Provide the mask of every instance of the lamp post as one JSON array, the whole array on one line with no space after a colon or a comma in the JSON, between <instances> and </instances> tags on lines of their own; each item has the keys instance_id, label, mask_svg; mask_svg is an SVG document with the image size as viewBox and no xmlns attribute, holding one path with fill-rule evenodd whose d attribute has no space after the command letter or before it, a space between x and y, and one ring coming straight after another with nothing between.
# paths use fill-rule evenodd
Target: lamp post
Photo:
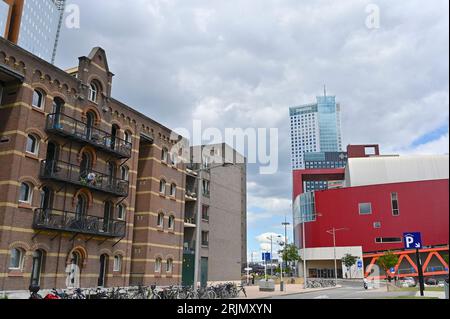
<instances>
[{"instance_id":1,"label":"lamp post","mask_svg":"<svg viewBox=\"0 0 450 319\"><path fill-rule=\"evenodd\" d=\"M334 256L335 277L335 283L337 286L337 264L336 247L336 233L337 231L341 231L348 230L347 228L341 228L337 229L333 227L333 229L326 231L328 233L332 235L333 237Z\"/></svg>"},{"instance_id":2,"label":"lamp post","mask_svg":"<svg viewBox=\"0 0 450 319\"><path fill-rule=\"evenodd\" d=\"M287 218L285 215L285 222L281 224L285 227L285 242L284 246L286 250L288 244L287 231L287 226L291 225L289 224L291 223L287 222ZM287 269L287 260L283 262L285 262L284 268L286 272Z\"/></svg>"},{"instance_id":3,"label":"lamp post","mask_svg":"<svg viewBox=\"0 0 450 319\"><path fill-rule=\"evenodd\" d=\"M203 194L202 190L203 186L203 182L202 173L205 171L209 171L217 168L233 166L235 164L229 163L224 163L224 164L211 167L204 167L200 166L200 168L193 171L198 174L197 179L198 184L197 195L197 204L196 229L196 238L195 249L194 272L194 289L196 289L199 279L199 273L201 270L200 259L201 243L201 237L202 233L201 229L202 217L202 198Z\"/></svg>"}]
</instances>

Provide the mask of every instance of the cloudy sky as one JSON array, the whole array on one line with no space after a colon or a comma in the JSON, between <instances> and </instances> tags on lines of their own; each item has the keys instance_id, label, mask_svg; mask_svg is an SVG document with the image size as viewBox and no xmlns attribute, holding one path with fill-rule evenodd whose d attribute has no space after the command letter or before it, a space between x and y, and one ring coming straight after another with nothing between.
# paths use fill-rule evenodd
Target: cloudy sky
<instances>
[{"instance_id":1,"label":"cloudy sky","mask_svg":"<svg viewBox=\"0 0 450 319\"><path fill-rule=\"evenodd\" d=\"M57 65L63 68L75 66L78 57L89 54L92 47L101 46L106 50L111 71L116 74L113 85L113 96L171 128L191 128L193 120L201 120L203 127L232 128L279 128L279 169L275 175L260 175L258 165L250 165L248 179L248 231L249 253L267 249L266 233L285 234L281 225L286 215L291 219L290 208L291 186L289 142L289 107L316 101L314 96L322 94L326 82L329 94L336 95L343 108L343 135L345 144L380 143L384 153L448 153L449 131L449 31L448 0L406 0L402 1L380 0L277 0L129 0L68 0L68 4L78 5L81 13L79 29L63 28ZM369 3L375 4L380 11L379 28L368 28L367 24Z\"/></svg>"}]
</instances>

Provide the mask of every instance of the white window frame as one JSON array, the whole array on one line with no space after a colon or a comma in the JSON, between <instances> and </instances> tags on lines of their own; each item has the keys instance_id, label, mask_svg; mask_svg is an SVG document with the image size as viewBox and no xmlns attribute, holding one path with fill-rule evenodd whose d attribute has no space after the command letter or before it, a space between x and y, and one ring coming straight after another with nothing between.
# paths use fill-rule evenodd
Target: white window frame
<instances>
[{"instance_id":1,"label":"white window frame","mask_svg":"<svg viewBox=\"0 0 450 319\"><path fill-rule=\"evenodd\" d=\"M28 134L27 136L25 149L26 151L26 153L36 156L39 154L39 149L40 141L38 137L36 135L32 134ZM33 139L35 140L34 151L29 151L28 149L29 139Z\"/></svg>"},{"instance_id":2,"label":"white window frame","mask_svg":"<svg viewBox=\"0 0 450 319\"><path fill-rule=\"evenodd\" d=\"M157 226L161 228L165 227L164 226L164 221L165 217L164 213L159 213L157 217Z\"/></svg>"},{"instance_id":3,"label":"white window frame","mask_svg":"<svg viewBox=\"0 0 450 319\"><path fill-rule=\"evenodd\" d=\"M391 201L391 208L392 216L396 217L400 216L399 198L398 192L392 192L390 193ZM393 197L394 193L396 195L397 209L397 214L394 214L394 212L393 201L394 201Z\"/></svg>"},{"instance_id":4,"label":"white window frame","mask_svg":"<svg viewBox=\"0 0 450 319\"><path fill-rule=\"evenodd\" d=\"M117 217L118 215L118 220L124 221L126 217L126 210L127 210L125 205L122 204L118 206L118 212ZM121 210L123 215L121 217Z\"/></svg>"},{"instance_id":5,"label":"white window frame","mask_svg":"<svg viewBox=\"0 0 450 319\"><path fill-rule=\"evenodd\" d=\"M166 193L166 184L167 184L166 180L162 179L160 182L159 193L165 195Z\"/></svg>"},{"instance_id":6,"label":"white window frame","mask_svg":"<svg viewBox=\"0 0 450 319\"><path fill-rule=\"evenodd\" d=\"M32 100L32 106L35 108L42 110L45 108L45 96L43 92L39 90L35 90L33 91ZM35 94L40 95L40 99L41 105L36 105L34 104L34 100Z\"/></svg>"},{"instance_id":7,"label":"white window frame","mask_svg":"<svg viewBox=\"0 0 450 319\"><path fill-rule=\"evenodd\" d=\"M177 189L177 185L174 183L172 183L170 189L170 194L172 197L176 197Z\"/></svg>"},{"instance_id":8,"label":"white window frame","mask_svg":"<svg viewBox=\"0 0 450 319\"><path fill-rule=\"evenodd\" d=\"M168 228L171 230L173 230L175 226L175 216L171 215L170 214L168 221Z\"/></svg>"},{"instance_id":9,"label":"white window frame","mask_svg":"<svg viewBox=\"0 0 450 319\"><path fill-rule=\"evenodd\" d=\"M19 188L19 203L27 204L31 205L33 196L33 187L30 183L26 182L22 182ZM27 200L25 200L21 199L21 191L22 185L27 185L28 187L28 196Z\"/></svg>"},{"instance_id":10,"label":"white window frame","mask_svg":"<svg viewBox=\"0 0 450 319\"><path fill-rule=\"evenodd\" d=\"M21 270L23 269L24 261L24 257L25 253L23 249L19 248L14 248L10 249L10 257L8 269L11 270ZM19 253L19 263L18 267L13 267L11 266L12 258L12 252L13 250L17 250Z\"/></svg>"},{"instance_id":11,"label":"white window frame","mask_svg":"<svg viewBox=\"0 0 450 319\"><path fill-rule=\"evenodd\" d=\"M122 269L122 256L120 255L115 255L113 261L114 259L113 266L113 271L116 272L120 272Z\"/></svg>"},{"instance_id":12,"label":"white window frame","mask_svg":"<svg viewBox=\"0 0 450 319\"><path fill-rule=\"evenodd\" d=\"M166 265L166 273L170 273L169 274L173 273L173 259L169 258L168 260L167 258Z\"/></svg>"},{"instance_id":13,"label":"white window frame","mask_svg":"<svg viewBox=\"0 0 450 319\"><path fill-rule=\"evenodd\" d=\"M359 203L358 206L358 211L359 215L364 216L368 215L372 215L373 213L372 203L367 202L365 203ZM370 213L361 213L361 206L364 205L370 205Z\"/></svg>"},{"instance_id":14,"label":"white window frame","mask_svg":"<svg viewBox=\"0 0 450 319\"><path fill-rule=\"evenodd\" d=\"M91 82L89 88L88 100L94 103L97 103L98 96L99 90L97 85L93 82Z\"/></svg>"},{"instance_id":15,"label":"white window frame","mask_svg":"<svg viewBox=\"0 0 450 319\"><path fill-rule=\"evenodd\" d=\"M155 264L155 273L161 273L162 267L162 258L158 257L157 259L156 257Z\"/></svg>"},{"instance_id":16,"label":"white window frame","mask_svg":"<svg viewBox=\"0 0 450 319\"><path fill-rule=\"evenodd\" d=\"M126 166L121 166L121 179L127 181L129 181L129 168Z\"/></svg>"}]
</instances>

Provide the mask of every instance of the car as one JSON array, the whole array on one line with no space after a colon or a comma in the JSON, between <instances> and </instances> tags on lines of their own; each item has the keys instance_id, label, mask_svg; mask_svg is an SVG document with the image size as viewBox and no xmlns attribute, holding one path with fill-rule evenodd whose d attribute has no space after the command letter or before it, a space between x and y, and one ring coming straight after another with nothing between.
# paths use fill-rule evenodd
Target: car
<instances>
[{"instance_id":1,"label":"car","mask_svg":"<svg viewBox=\"0 0 450 319\"><path fill-rule=\"evenodd\" d=\"M400 280L400 284L404 287L416 287L417 284L415 279L412 277L405 277Z\"/></svg>"},{"instance_id":2,"label":"car","mask_svg":"<svg viewBox=\"0 0 450 319\"><path fill-rule=\"evenodd\" d=\"M438 281L437 279L432 277L429 277L425 279L425 284L431 286L436 286L438 285Z\"/></svg>"}]
</instances>

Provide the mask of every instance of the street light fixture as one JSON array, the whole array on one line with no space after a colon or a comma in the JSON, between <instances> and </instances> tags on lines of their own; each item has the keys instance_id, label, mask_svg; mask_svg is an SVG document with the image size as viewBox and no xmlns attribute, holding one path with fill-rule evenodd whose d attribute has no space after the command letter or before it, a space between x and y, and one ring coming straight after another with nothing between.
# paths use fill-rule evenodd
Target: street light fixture
<instances>
[{"instance_id":1,"label":"street light fixture","mask_svg":"<svg viewBox=\"0 0 450 319\"><path fill-rule=\"evenodd\" d=\"M333 236L334 257L335 275L335 283L337 286L337 265L336 248L336 232L339 231L346 231L350 229L346 228L340 228L338 229L334 228L325 232Z\"/></svg>"},{"instance_id":2,"label":"street light fixture","mask_svg":"<svg viewBox=\"0 0 450 319\"><path fill-rule=\"evenodd\" d=\"M234 163L222 163L224 164L213 166L208 166L202 167L201 164L199 169L193 170L193 172L197 173L198 188L197 203L198 207L197 208L196 224L197 227L195 249L194 274L194 289L196 289L199 279L199 272L201 271L200 258L201 243L201 239L202 231L201 233L202 213L202 201L201 201L203 194L202 189L203 185L203 181L202 174L205 171L209 171L213 169L234 166Z\"/></svg>"}]
</instances>

